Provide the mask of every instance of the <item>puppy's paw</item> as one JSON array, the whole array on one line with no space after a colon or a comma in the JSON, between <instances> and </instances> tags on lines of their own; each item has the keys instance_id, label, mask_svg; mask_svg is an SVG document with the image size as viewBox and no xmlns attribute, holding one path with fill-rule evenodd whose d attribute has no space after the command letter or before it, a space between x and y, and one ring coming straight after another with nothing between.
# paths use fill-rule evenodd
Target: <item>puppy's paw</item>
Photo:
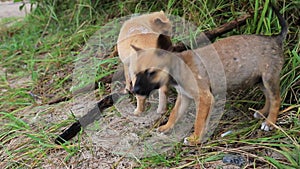
<instances>
[{"instance_id":1,"label":"puppy's paw","mask_svg":"<svg viewBox=\"0 0 300 169\"><path fill-rule=\"evenodd\" d=\"M170 126L166 124L167 125L163 125L157 128L158 133L159 132L166 133L172 128Z\"/></svg>"},{"instance_id":2,"label":"puppy's paw","mask_svg":"<svg viewBox=\"0 0 300 169\"><path fill-rule=\"evenodd\" d=\"M162 114L166 112L166 108L161 106L160 105L157 109L157 113L160 114Z\"/></svg>"},{"instance_id":3,"label":"puppy's paw","mask_svg":"<svg viewBox=\"0 0 300 169\"><path fill-rule=\"evenodd\" d=\"M183 143L185 145L189 145L189 138L187 137L185 137Z\"/></svg>"},{"instance_id":4,"label":"puppy's paw","mask_svg":"<svg viewBox=\"0 0 300 169\"><path fill-rule=\"evenodd\" d=\"M125 94L129 94L130 92L130 90L126 88L120 93Z\"/></svg>"},{"instance_id":5,"label":"puppy's paw","mask_svg":"<svg viewBox=\"0 0 300 169\"><path fill-rule=\"evenodd\" d=\"M274 127L270 125L272 124L268 124L267 122L263 122L261 126L261 130L267 131L271 131L273 128Z\"/></svg>"},{"instance_id":6,"label":"puppy's paw","mask_svg":"<svg viewBox=\"0 0 300 169\"><path fill-rule=\"evenodd\" d=\"M135 116L140 116L142 112L143 111L141 111L136 108L133 113Z\"/></svg>"},{"instance_id":7,"label":"puppy's paw","mask_svg":"<svg viewBox=\"0 0 300 169\"><path fill-rule=\"evenodd\" d=\"M256 111L253 115L254 117L254 118L258 119L262 119L263 118L261 114L260 113Z\"/></svg>"},{"instance_id":8,"label":"puppy's paw","mask_svg":"<svg viewBox=\"0 0 300 169\"><path fill-rule=\"evenodd\" d=\"M183 144L186 145L191 146L195 146L199 144L200 144L200 138L198 136L192 135L189 137L184 138Z\"/></svg>"}]
</instances>

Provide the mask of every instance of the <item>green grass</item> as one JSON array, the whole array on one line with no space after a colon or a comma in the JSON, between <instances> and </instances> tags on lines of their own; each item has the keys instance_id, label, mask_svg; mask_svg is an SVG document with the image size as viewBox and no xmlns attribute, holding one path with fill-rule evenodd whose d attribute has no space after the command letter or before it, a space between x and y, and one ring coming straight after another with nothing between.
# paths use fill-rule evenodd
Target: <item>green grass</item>
<instances>
[{"instance_id":1,"label":"green grass","mask_svg":"<svg viewBox=\"0 0 300 169\"><path fill-rule=\"evenodd\" d=\"M55 145L53 140L63 129L75 121L71 111L62 108L70 102L60 103L54 106L46 105L50 100L66 96L71 97L72 79L76 55L83 51L91 36L105 25L114 19L134 13L140 13L163 10L171 14L180 16L195 23L201 31L209 30L243 15L248 11L253 11L253 18L249 19L246 25L238 28L222 36L224 37L237 34L252 34L256 33L268 35L279 32L280 28L276 18L267 6L267 1L258 0L242 1L230 1L222 0L215 3L208 0L193 1L189 0L177 1L173 0L153 1L89 1L85 0L77 1L49 1L40 1L38 7L32 14L8 27L3 26L14 19L6 19L1 21L0 36L0 126L0 168L41 168L48 165L63 168L70 166L80 168L86 161L91 162L93 160L81 159L86 153L97 154L90 140L81 134L64 146ZM300 124L300 75L299 36L300 30L296 23L299 18L299 2L290 0L285 1L279 0L278 4L289 24L289 32L285 45L285 63L281 75L282 114L278 117L281 123L276 130L266 134L259 131L261 121L256 120L251 117L249 107L257 108L263 106L263 98L261 93L256 90L251 90L246 94L242 94L229 101L227 108L236 111L241 115L249 118L250 120L237 116L231 119L223 119L215 133L210 140L199 147L187 147L177 143L172 151L161 154L153 153L152 157L131 160L136 162L135 168L177 167L182 168L189 167L208 168L214 164L221 169L222 163L218 163L226 153L233 153L243 155L251 162L243 168L299 168L300 164L299 136ZM118 58L108 58L104 60L98 60L97 75L94 79L99 79L112 73L119 62ZM106 94L108 86L103 85L99 89L99 95ZM233 129L233 133L223 138L218 134ZM120 157L113 165L117 167L124 158ZM83 84L93 82L94 78L87 78ZM108 42L108 46L113 46L112 42Z\"/></svg>"}]
</instances>

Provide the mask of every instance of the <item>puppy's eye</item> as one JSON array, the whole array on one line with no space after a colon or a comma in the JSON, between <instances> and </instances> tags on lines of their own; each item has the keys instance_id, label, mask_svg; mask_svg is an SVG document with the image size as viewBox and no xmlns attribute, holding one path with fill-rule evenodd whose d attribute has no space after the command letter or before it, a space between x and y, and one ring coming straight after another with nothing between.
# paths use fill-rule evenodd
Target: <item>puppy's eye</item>
<instances>
[{"instance_id":1,"label":"puppy's eye","mask_svg":"<svg viewBox=\"0 0 300 169\"><path fill-rule=\"evenodd\" d=\"M156 71L153 71L149 73L149 76L154 76L156 73Z\"/></svg>"},{"instance_id":2,"label":"puppy's eye","mask_svg":"<svg viewBox=\"0 0 300 169\"><path fill-rule=\"evenodd\" d=\"M154 71L146 70L145 73L147 76L148 77L153 77L156 73L155 69Z\"/></svg>"}]
</instances>

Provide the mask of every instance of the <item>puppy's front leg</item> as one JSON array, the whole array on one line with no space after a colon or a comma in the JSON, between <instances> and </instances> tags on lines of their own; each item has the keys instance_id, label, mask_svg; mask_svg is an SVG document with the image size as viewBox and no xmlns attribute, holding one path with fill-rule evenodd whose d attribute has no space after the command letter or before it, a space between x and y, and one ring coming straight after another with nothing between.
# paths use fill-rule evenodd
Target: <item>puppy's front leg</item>
<instances>
[{"instance_id":1,"label":"puppy's front leg","mask_svg":"<svg viewBox=\"0 0 300 169\"><path fill-rule=\"evenodd\" d=\"M159 102L157 110L157 113L161 114L165 112L167 109L167 94L168 88L165 84L165 86L162 86L159 90Z\"/></svg>"},{"instance_id":2,"label":"puppy's front leg","mask_svg":"<svg viewBox=\"0 0 300 169\"><path fill-rule=\"evenodd\" d=\"M196 100L195 103L197 107L196 117L194 125L194 133L190 136L187 138L185 138L184 143L188 145L196 145L200 143L202 138L205 127L206 121L209 113L213 104L213 96L209 90L205 90L207 91L200 92L200 96L198 102Z\"/></svg>"},{"instance_id":3,"label":"puppy's front leg","mask_svg":"<svg viewBox=\"0 0 300 169\"><path fill-rule=\"evenodd\" d=\"M125 82L126 82L124 91L122 92L125 94L129 93L130 90L131 92L131 78L129 73L129 69L128 64L127 66L125 62L124 64L124 68Z\"/></svg>"},{"instance_id":4,"label":"puppy's front leg","mask_svg":"<svg viewBox=\"0 0 300 169\"><path fill-rule=\"evenodd\" d=\"M137 106L137 107L134 112L134 115L139 116L143 111L144 113L145 107L145 102L146 98L145 96L137 95L136 94Z\"/></svg>"},{"instance_id":5,"label":"puppy's front leg","mask_svg":"<svg viewBox=\"0 0 300 169\"><path fill-rule=\"evenodd\" d=\"M175 124L186 110L190 102L190 99L187 97L179 93L178 94L174 108L172 110L167 123L164 125L158 128L158 131L161 132L167 132L174 127Z\"/></svg>"}]
</instances>

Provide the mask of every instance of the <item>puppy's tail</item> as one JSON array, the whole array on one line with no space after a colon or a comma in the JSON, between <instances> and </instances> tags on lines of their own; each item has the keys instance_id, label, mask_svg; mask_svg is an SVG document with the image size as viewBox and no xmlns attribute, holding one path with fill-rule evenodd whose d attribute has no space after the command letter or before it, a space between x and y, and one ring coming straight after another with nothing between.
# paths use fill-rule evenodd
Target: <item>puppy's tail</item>
<instances>
[{"instance_id":1,"label":"puppy's tail","mask_svg":"<svg viewBox=\"0 0 300 169\"><path fill-rule=\"evenodd\" d=\"M277 7L275 7L275 6L270 0L270 5L273 10L275 13L279 21L280 27L281 25L281 31L278 35L280 38L282 42L286 37L288 30L288 26L285 20L281 14L280 13Z\"/></svg>"},{"instance_id":2,"label":"puppy's tail","mask_svg":"<svg viewBox=\"0 0 300 169\"><path fill-rule=\"evenodd\" d=\"M111 107L114 103L114 101L118 101L124 94L114 93L105 97L99 102L98 101L97 105L86 114L77 121L60 135L55 139L55 143L58 144L62 144L69 140L75 136L81 131L81 129L86 127L86 126L99 119L101 114L106 108Z\"/></svg>"}]
</instances>

